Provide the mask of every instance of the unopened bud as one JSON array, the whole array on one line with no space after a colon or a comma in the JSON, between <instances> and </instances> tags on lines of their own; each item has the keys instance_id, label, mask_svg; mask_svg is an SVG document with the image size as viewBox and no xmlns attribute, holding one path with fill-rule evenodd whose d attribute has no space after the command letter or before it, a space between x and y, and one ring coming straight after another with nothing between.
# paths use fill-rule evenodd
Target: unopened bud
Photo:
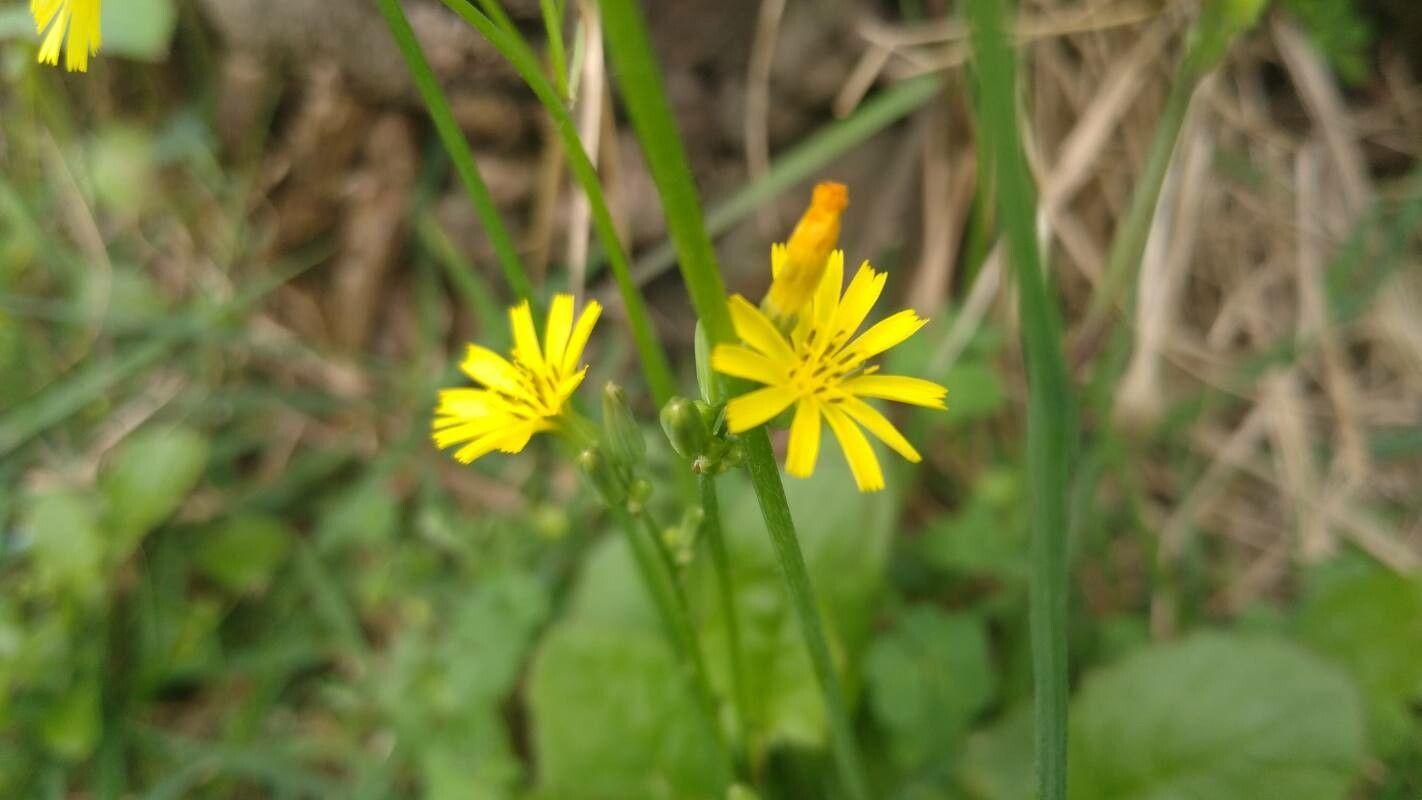
<instances>
[{"instance_id":1,"label":"unopened bud","mask_svg":"<svg viewBox=\"0 0 1422 800\"><path fill-rule=\"evenodd\" d=\"M578 463L593 489L609 504L616 504L624 502L626 498L626 492L616 470L597 445L592 445L582 451L577 458Z\"/></svg>"},{"instance_id":2,"label":"unopened bud","mask_svg":"<svg viewBox=\"0 0 1422 800\"><path fill-rule=\"evenodd\" d=\"M631 468L641 464L645 455L645 439L631 412L625 391L615 383L610 382L605 385L603 395L603 421L610 454L619 464Z\"/></svg>"},{"instance_id":3,"label":"unopened bud","mask_svg":"<svg viewBox=\"0 0 1422 800\"><path fill-rule=\"evenodd\" d=\"M663 408L660 415L662 427L674 450L685 459L694 460L705 452L709 437L707 427L701 413L690 400L680 397L673 397Z\"/></svg>"}]
</instances>

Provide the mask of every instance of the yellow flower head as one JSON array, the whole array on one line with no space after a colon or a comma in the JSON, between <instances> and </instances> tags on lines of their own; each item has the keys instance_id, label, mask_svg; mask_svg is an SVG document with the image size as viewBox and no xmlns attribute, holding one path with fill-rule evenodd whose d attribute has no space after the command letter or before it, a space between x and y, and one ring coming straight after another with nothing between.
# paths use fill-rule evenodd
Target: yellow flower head
<instances>
[{"instance_id":1,"label":"yellow flower head","mask_svg":"<svg viewBox=\"0 0 1422 800\"><path fill-rule=\"evenodd\" d=\"M810 205L796 226L786 244L777 244L772 247L772 284L765 298L765 307L772 317L781 320L797 315L810 300L824 273L828 259L838 240L842 213L848 204L848 192L845 185L833 182L821 182L815 187Z\"/></svg>"},{"instance_id":2,"label":"yellow flower head","mask_svg":"<svg viewBox=\"0 0 1422 800\"><path fill-rule=\"evenodd\" d=\"M466 464L496 449L506 453L521 452L535 433L556 429L565 405L585 377L586 367L579 366L588 339L602 309L596 301L590 301L574 325L574 303L572 295L560 294L554 298L548 316L544 340L541 348L527 300L508 311L514 340L511 361L486 348L471 343L460 368L482 388L455 388L441 390L432 426L432 440L440 449L463 443L453 457Z\"/></svg>"},{"instance_id":3,"label":"yellow flower head","mask_svg":"<svg viewBox=\"0 0 1422 800\"><path fill-rule=\"evenodd\" d=\"M68 71L86 72L90 56L97 53L101 45L101 0L31 0L30 7L38 33L45 36L38 55L38 62L57 65L61 48L65 49L65 66Z\"/></svg>"},{"instance_id":4,"label":"yellow flower head","mask_svg":"<svg viewBox=\"0 0 1422 800\"><path fill-rule=\"evenodd\" d=\"M891 315L855 336L883 289L886 275L864 263L840 298L844 270L842 253L837 251L829 257L824 278L788 339L763 313L739 295L732 297L730 307L733 324L744 345L720 345L713 350L712 365L717 371L766 385L729 401L726 409L728 428L737 434L767 422L794 404L786 466L787 472L801 478L812 474L818 457L822 417L841 444L860 491L877 491L885 486L880 465L860 425L912 463L922 458L896 428L862 398L880 398L932 408L945 409L946 389L929 381L910 377L877 374L877 366L866 366L867 360L905 341L927 323L910 309Z\"/></svg>"}]
</instances>

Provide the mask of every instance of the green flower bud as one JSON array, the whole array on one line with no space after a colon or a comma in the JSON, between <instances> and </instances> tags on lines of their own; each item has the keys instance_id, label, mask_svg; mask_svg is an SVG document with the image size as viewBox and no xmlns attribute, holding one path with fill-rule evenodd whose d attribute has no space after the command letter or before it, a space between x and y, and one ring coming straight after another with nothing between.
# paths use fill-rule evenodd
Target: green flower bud
<instances>
[{"instance_id":1,"label":"green flower bud","mask_svg":"<svg viewBox=\"0 0 1422 800\"><path fill-rule=\"evenodd\" d=\"M650 498L653 488L650 482L642 478L635 478L628 488L627 504L628 510L634 513L640 513L645 506L646 501Z\"/></svg>"},{"instance_id":2,"label":"green flower bud","mask_svg":"<svg viewBox=\"0 0 1422 800\"><path fill-rule=\"evenodd\" d=\"M704 511L699 505L688 509L677 526L667 528L662 532L662 537L675 562L680 565L687 565L693 560L696 542L704 519Z\"/></svg>"},{"instance_id":3,"label":"green flower bud","mask_svg":"<svg viewBox=\"0 0 1422 800\"><path fill-rule=\"evenodd\" d=\"M700 412L693 403L682 397L673 397L663 408L660 415L662 427L674 450L685 459L694 460L703 454L706 450L710 436L704 420Z\"/></svg>"},{"instance_id":4,"label":"green flower bud","mask_svg":"<svg viewBox=\"0 0 1422 800\"><path fill-rule=\"evenodd\" d=\"M577 458L578 464L593 489L610 505L622 504L626 499L626 490L614 466L606 457L598 445L592 445L582 451Z\"/></svg>"},{"instance_id":5,"label":"green flower bud","mask_svg":"<svg viewBox=\"0 0 1422 800\"><path fill-rule=\"evenodd\" d=\"M641 465L645 456L645 439L631 412L625 391L615 383L610 382L605 385L603 395L603 422L610 455L620 464L628 468L632 468Z\"/></svg>"}]
</instances>

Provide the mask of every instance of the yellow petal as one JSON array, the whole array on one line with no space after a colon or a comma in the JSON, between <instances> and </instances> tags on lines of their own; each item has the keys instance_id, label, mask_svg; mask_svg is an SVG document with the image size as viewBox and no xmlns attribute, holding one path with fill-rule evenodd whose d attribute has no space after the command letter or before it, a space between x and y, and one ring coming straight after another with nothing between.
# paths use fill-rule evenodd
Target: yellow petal
<instances>
[{"instance_id":1,"label":"yellow petal","mask_svg":"<svg viewBox=\"0 0 1422 800\"><path fill-rule=\"evenodd\" d=\"M440 390L438 398L439 402L435 412L441 418L459 421L475 419L506 412L506 408L496 394L483 390L458 388ZM435 423L439 424L440 418Z\"/></svg>"},{"instance_id":2,"label":"yellow petal","mask_svg":"<svg viewBox=\"0 0 1422 800\"><path fill-rule=\"evenodd\" d=\"M831 322L838 308L840 295L843 287L844 255L843 250L835 250L830 256L814 300L814 318L817 325L822 328L827 327Z\"/></svg>"},{"instance_id":3,"label":"yellow petal","mask_svg":"<svg viewBox=\"0 0 1422 800\"><path fill-rule=\"evenodd\" d=\"M509 309L509 321L514 340L513 354L515 359L535 371L540 371L544 363L529 303L525 300L518 305Z\"/></svg>"},{"instance_id":4,"label":"yellow petal","mask_svg":"<svg viewBox=\"0 0 1422 800\"><path fill-rule=\"evenodd\" d=\"M743 297L735 294L730 300L729 306L733 324L737 333L745 343L775 362L788 366L794 362L795 358L789 344L769 319Z\"/></svg>"},{"instance_id":5,"label":"yellow petal","mask_svg":"<svg viewBox=\"0 0 1422 800\"><path fill-rule=\"evenodd\" d=\"M736 397L727 404L726 411L728 427L732 433L740 433L760 425L779 414L796 399L795 393L787 387L779 386L771 386Z\"/></svg>"},{"instance_id":6,"label":"yellow petal","mask_svg":"<svg viewBox=\"0 0 1422 800\"><path fill-rule=\"evenodd\" d=\"M601 304L594 300L589 300L573 329L564 354L561 370L563 374L570 374L578 369L583 356L584 350L594 327L600 316L602 308Z\"/></svg>"},{"instance_id":7,"label":"yellow petal","mask_svg":"<svg viewBox=\"0 0 1422 800\"><path fill-rule=\"evenodd\" d=\"M805 399L798 403L790 430L786 464L786 469L788 473L797 477L809 477L813 472L818 457L821 429L820 415L818 403L812 399Z\"/></svg>"},{"instance_id":8,"label":"yellow petal","mask_svg":"<svg viewBox=\"0 0 1422 800\"><path fill-rule=\"evenodd\" d=\"M913 309L905 309L886 318L872 326L851 343L847 349L853 350L856 358L866 360L895 346L908 339L926 324L927 320L919 317Z\"/></svg>"},{"instance_id":9,"label":"yellow petal","mask_svg":"<svg viewBox=\"0 0 1422 800\"><path fill-rule=\"evenodd\" d=\"M877 410L863 401L851 396L844 399L839 406L844 412L911 463L921 462L921 456L894 425Z\"/></svg>"},{"instance_id":10,"label":"yellow petal","mask_svg":"<svg viewBox=\"0 0 1422 800\"><path fill-rule=\"evenodd\" d=\"M71 11L66 4L51 11L46 7L51 22L47 22L49 28L38 54L38 62L57 66L60 53L70 21ZM37 11L36 20L40 19L40 15Z\"/></svg>"},{"instance_id":11,"label":"yellow petal","mask_svg":"<svg viewBox=\"0 0 1422 800\"><path fill-rule=\"evenodd\" d=\"M857 396L884 399L931 408L943 409L947 389L933 382L914 377L876 374L859 376L844 382L840 387L846 392Z\"/></svg>"},{"instance_id":12,"label":"yellow petal","mask_svg":"<svg viewBox=\"0 0 1422 800\"><path fill-rule=\"evenodd\" d=\"M786 378L784 369L778 368L776 364L761 354L742 346L734 345L717 345L712 352L712 367L718 372L734 377L742 378L769 385L784 383Z\"/></svg>"},{"instance_id":13,"label":"yellow petal","mask_svg":"<svg viewBox=\"0 0 1422 800\"><path fill-rule=\"evenodd\" d=\"M494 444L501 452L511 454L521 452L527 445L533 435L538 432L550 429L553 425L543 418L526 422L511 428Z\"/></svg>"},{"instance_id":14,"label":"yellow petal","mask_svg":"<svg viewBox=\"0 0 1422 800\"><path fill-rule=\"evenodd\" d=\"M545 329L544 352L548 364L555 368L561 367L573 325L574 298L569 294L556 294L550 306Z\"/></svg>"},{"instance_id":15,"label":"yellow petal","mask_svg":"<svg viewBox=\"0 0 1422 800\"><path fill-rule=\"evenodd\" d=\"M825 406L823 412L845 455L859 490L863 492L873 492L884 488L883 475L878 461L869 443L857 426L842 412L832 406Z\"/></svg>"},{"instance_id":16,"label":"yellow petal","mask_svg":"<svg viewBox=\"0 0 1422 800\"><path fill-rule=\"evenodd\" d=\"M835 313L832 328L835 338L849 334L858 329L880 296L887 278L887 273L876 272L866 260L860 267L843 296Z\"/></svg>"},{"instance_id":17,"label":"yellow petal","mask_svg":"<svg viewBox=\"0 0 1422 800\"><path fill-rule=\"evenodd\" d=\"M527 398L528 394L521 384L517 370L505 358L491 350L475 344L469 344L464 358L459 367L472 379L488 388L521 398Z\"/></svg>"},{"instance_id":18,"label":"yellow petal","mask_svg":"<svg viewBox=\"0 0 1422 800\"><path fill-rule=\"evenodd\" d=\"M771 249L772 278L779 277L785 265L788 255L785 244L781 243L774 243Z\"/></svg>"}]
</instances>

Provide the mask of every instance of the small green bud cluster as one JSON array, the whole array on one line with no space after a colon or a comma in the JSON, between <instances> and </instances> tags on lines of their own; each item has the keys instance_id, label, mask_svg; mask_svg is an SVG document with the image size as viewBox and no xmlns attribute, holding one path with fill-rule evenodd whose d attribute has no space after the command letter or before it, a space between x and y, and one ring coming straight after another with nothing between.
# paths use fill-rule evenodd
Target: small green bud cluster
<instances>
[{"instance_id":1,"label":"small green bud cluster","mask_svg":"<svg viewBox=\"0 0 1422 800\"><path fill-rule=\"evenodd\" d=\"M577 457L578 464L594 489L609 505L624 505L634 513L639 513L652 493L651 483L639 475L645 466L646 444L642 432L632 414L625 391L619 385L609 382L604 388L602 400L603 428L600 440L586 445Z\"/></svg>"},{"instance_id":2,"label":"small green bud cluster","mask_svg":"<svg viewBox=\"0 0 1422 800\"><path fill-rule=\"evenodd\" d=\"M660 415L662 427L674 450L683 458L691 462L692 470L697 474L720 474L741 464L744 459L744 450L739 440L722 433L719 411L703 401L693 401L680 397L673 397L663 408Z\"/></svg>"}]
</instances>

